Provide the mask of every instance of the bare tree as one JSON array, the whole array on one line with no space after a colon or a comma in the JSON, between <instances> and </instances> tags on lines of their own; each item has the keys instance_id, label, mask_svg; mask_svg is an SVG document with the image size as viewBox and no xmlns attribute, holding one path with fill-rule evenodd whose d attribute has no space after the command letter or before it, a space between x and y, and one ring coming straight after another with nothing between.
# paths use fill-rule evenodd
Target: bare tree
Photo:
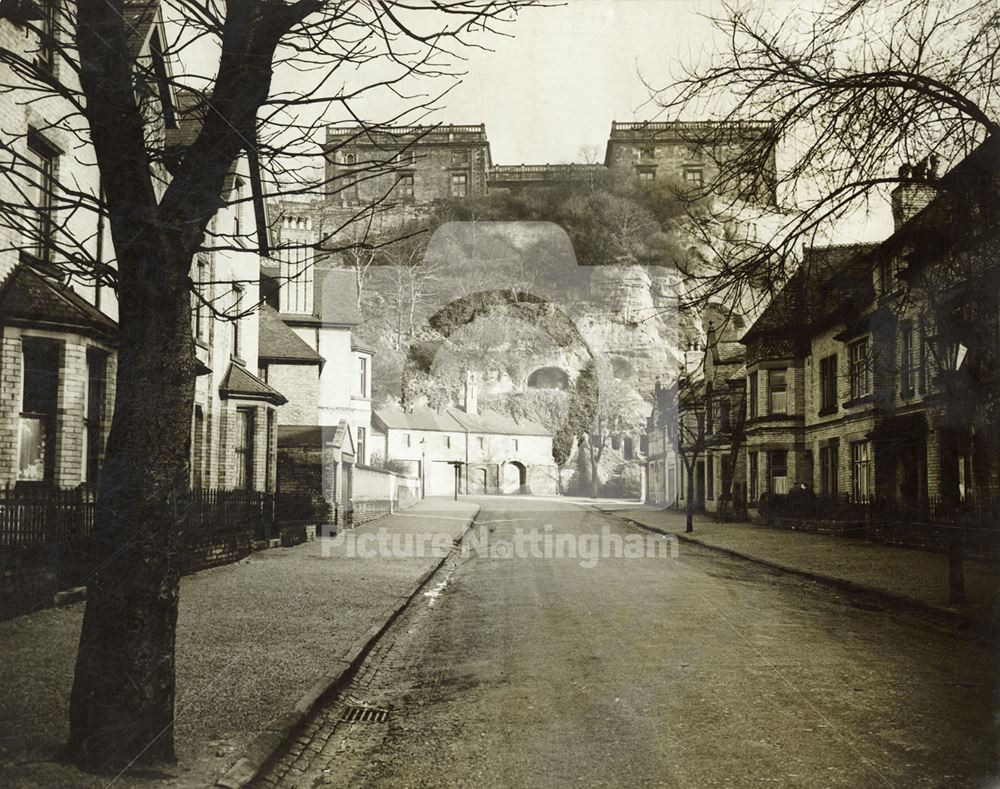
<instances>
[{"instance_id":1,"label":"bare tree","mask_svg":"<svg viewBox=\"0 0 1000 789\"><path fill-rule=\"evenodd\" d=\"M81 765L94 770L122 769L132 763L174 759L175 633L178 605L180 534L188 497L191 420L196 370L191 327L193 257L201 250L244 247L233 229L212 226L234 164L243 154L254 160L271 190L298 195L315 189L315 136L331 120L361 121L359 100L379 92L419 98L399 101L401 112L378 122L391 123L433 105L426 90L410 90L416 79L455 76L447 65L458 48L477 45L531 0L416 0L409 3L240 0L219 4L205 0L81 0L75 3L42 3L42 15L16 14L30 3L4 5L26 32L30 52L0 47L0 89L27 105L48 99L62 104L49 124L73 142L75 159L95 172L94 187L39 171L27 130L0 136L13 195L0 212L4 226L30 250L42 235L55 245L49 265L116 289L120 327L115 407L98 498L96 534L98 569L90 581L70 708L70 752ZM195 96L198 121L190 140L168 157L162 130L173 123L171 99L183 93ZM89 236L77 230L87 214L93 227L106 224L114 250L98 257ZM385 162L360 162L345 181L321 185L327 193L385 171ZM154 46L136 48L162 12L166 22ZM43 184L39 199L28 191Z\"/></svg>"},{"instance_id":2,"label":"bare tree","mask_svg":"<svg viewBox=\"0 0 1000 789\"><path fill-rule=\"evenodd\" d=\"M945 5L935 0L841 0L812 13L802 11L780 18L769 10L751 11L729 4L713 21L723 34L724 50L677 76L668 88L654 91L664 116L710 115L722 121L716 138L708 141L707 150L720 152L718 176L707 180L700 192L715 196L714 216L737 216L746 210L745 195L773 192L783 205L797 210L779 215L767 233L721 254L718 267L692 300L700 305L724 293L766 301L794 269L799 249L829 235L837 224L856 217L898 184L936 186L933 168L900 169L899 165L932 157L945 165L958 161L986 137L1000 130L995 112L1000 94L1000 14L995 7L967 0ZM754 127L738 149L728 145L727 134ZM770 164L780 141L782 159L776 182Z\"/></svg>"}]
</instances>

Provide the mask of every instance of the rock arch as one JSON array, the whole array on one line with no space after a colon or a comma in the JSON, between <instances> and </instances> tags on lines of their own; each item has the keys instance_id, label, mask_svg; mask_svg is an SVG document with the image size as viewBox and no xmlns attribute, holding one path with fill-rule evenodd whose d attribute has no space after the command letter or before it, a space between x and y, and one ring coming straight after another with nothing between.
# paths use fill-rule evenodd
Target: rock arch
<instances>
[{"instance_id":1,"label":"rock arch","mask_svg":"<svg viewBox=\"0 0 1000 789\"><path fill-rule=\"evenodd\" d=\"M557 389L565 391L570 388L570 381L568 373L559 367L548 366L539 368L532 372L527 379L527 387L534 389Z\"/></svg>"}]
</instances>

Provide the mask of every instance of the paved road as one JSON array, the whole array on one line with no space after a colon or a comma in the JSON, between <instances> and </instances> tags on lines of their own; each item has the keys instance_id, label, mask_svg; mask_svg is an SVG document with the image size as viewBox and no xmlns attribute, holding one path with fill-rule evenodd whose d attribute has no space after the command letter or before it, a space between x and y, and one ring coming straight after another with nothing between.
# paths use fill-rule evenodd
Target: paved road
<instances>
[{"instance_id":1,"label":"paved road","mask_svg":"<svg viewBox=\"0 0 1000 789\"><path fill-rule=\"evenodd\" d=\"M567 503L509 498L483 498L478 523L491 530L493 556L469 554L450 561L437 585L389 630L347 691L322 711L261 784L284 787L851 787L954 787L987 785L992 753L989 734L994 659L989 649L812 584L682 544L676 557L604 558L588 569L573 559L498 558L517 529L552 527L551 535L643 535L587 508ZM340 720L351 702L390 710L385 723L347 723Z\"/></svg>"}]
</instances>

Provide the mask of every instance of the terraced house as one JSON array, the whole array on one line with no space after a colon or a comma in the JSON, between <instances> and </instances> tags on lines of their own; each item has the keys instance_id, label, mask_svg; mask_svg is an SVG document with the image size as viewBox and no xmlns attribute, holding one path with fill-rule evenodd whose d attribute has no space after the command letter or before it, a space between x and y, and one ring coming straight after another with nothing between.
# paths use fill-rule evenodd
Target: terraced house
<instances>
[{"instance_id":1,"label":"terraced house","mask_svg":"<svg viewBox=\"0 0 1000 789\"><path fill-rule=\"evenodd\" d=\"M109 231L96 206L99 193L98 173L86 134L72 124L82 122L59 97L17 102L10 90L0 96L2 132L0 198L34 218L24 223L11 211L0 225L0 484L22 489L90 486L99 475L114 402L118 310L114 294L115 258ZM197 256L192 267L192 331L199 372L192 418L191 486L195 487L273 491L275 478L276 410L286 398L258 377L256 304L261 254L267 243L259 176L250 159L244 156L229 175L211 231L219 243ZM137 88L159 155L151 165L161 192L169 180L170 169L198 131L204 109L190 96L177 94L168 78L172 65L159 54L165 34L157 2L126 2ZM73 80L56 49L43 51L19 14L32 4L5 4L0 26L2 38L64 79Z\"/></svg>"},{"instance_id":2,"label":"terraced house","mask_svg":"<svg viewBox=\"0 0 1000 789\"><path fill-rule=\"evenodd\" d=\"M914 517L929 516L946 509L991 509L1000 488L998 461L998 352L1000 348L998 226L994 195L998 181L997 141L989 140L940 179L928 161L904 169L905 182L892 193L895 232L880 245L807 249L800 269L745 334L747 378L747 484L751 507L786 496L796 486L839 501L868 502Z\"/></svg>"}]
</instances>

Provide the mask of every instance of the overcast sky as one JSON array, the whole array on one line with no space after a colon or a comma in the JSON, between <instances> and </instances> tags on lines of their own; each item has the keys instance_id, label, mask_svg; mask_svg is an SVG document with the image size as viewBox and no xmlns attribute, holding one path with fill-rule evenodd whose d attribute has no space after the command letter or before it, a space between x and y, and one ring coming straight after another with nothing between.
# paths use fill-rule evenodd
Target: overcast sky
<instances>
[{"instance_id":1,"label":"overcast sky","mask_svg":"<svg viewBox=\"0 0 1000 789\"><path fill-rule=\"evenodd\" d=\"M667 83L680 62L690 62L708 49L712 30L710 23L698 14L720 9L718 3L690 0L571 0L564 6L528 10L506 29L513 37L489 39L493 52L468 51L467 73L462 84L445 99L446 107L431 117L435 122L486 123L495 163L506 164L576 161L581 145L596 145L603 151L612 120L646 120L655 113L639 74L656 83Z\"/></svg>"}]
</instances>

